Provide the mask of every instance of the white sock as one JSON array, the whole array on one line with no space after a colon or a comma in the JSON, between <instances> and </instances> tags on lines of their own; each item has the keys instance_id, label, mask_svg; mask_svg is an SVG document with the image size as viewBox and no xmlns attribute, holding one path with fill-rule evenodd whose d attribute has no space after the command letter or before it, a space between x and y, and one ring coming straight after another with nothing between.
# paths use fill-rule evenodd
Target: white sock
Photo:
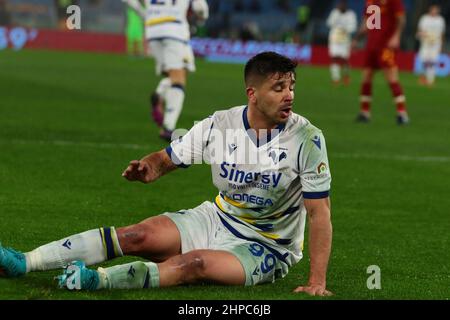
<instances>
[{"instance_id":1,"label":"white sock","mask_svg":"<svg viewBox=\"0 0 450 320\"><path fill-rule=\"evenodd\" d=\"M333 81L340 81L341 79L341 68L339 64L333 64L335 63L331 64L330 69L331 77Z\"/></svg>"},{"instance_id":2,"label":"white sock","mask_svg":"<svg viewBox=\"0 0 450 320\"><path fill-rule=\"evenodd\" d=\"M171 87L171 83L170 78L167 77L162 79L161 80L158 85L156 91L157 94L164 97L166 94L167 90Z\"/></svg>"},{"instance_id":3,"label":"white sock","mask_svg":"<svg viewBox=\"0 0 450 320\"><path fill-rule=\"evenodd\" d=\"M169 130L175 130L177 122L181 112L183 105L185 95L184 91L184 87L181 85L174 84L167 90L165 98L166 103L163 126Z\"/></svg>"},{"instance_id":4,"label":"white sock","mask_svg":"<svg viewBox=\"0 0 450 320\"><path fill-rule=\"evenodd\" d=\"M426 77L428 84L433 84L435 79L435 69L434 65L431 65L427 67L425 72L426 76Z\"/></svg>"},{"instance_id":5,"label":"white sock","mask_svg":"<svg viewBox=\"0 0 450 320\"><path fill-rule=\"evenodd\" d=\"M159 287L160 280L159 279L159 270L157 264L152 262L147 262L137 261L131 263L115 266L108 268L98 268L97 272L99 275L100 281L97 289L131 289L154 288Z\"/></svg>"},{"instance_id":6,"label":"white sock","mask_svg":"<svg viewBox=\"0 0 450 320\"><path fill-rule=\"evenodd\" d=\"M31 252L25 253L26 260L27 272L36 271L42 271L56 269L65 267L68 263L77 260L82 260L88 265L96 264L115 257L124 255L120 247L116 232L114 227L108 228L105 227L88 231L67 237L57 241L52 242L37 248Z\"/></svg>"}]
</instances>

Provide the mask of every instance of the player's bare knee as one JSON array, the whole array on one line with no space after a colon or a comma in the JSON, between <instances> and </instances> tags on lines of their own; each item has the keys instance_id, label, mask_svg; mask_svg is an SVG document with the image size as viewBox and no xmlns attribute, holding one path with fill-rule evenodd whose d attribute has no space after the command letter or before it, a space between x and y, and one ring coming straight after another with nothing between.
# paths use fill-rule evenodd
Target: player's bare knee
<instances>
[{"instance_id":1,"label":"player's bare knee","mask_svg":"<svg viewBox=\"0 0 450 320\"><path fill-rule=\"evenodd\" d=\"M134 225L117 229L117 233L119 241L122 251L126 254L135 254L142 251L145 243L147 242L148 232L148 227L143 225L139 223Z\"/></svg>"},{"instance_id":2,"label":"player's bare knee","mask_svg":"<svg viewBox=\"0 0 450 320\"><path fill-rule=\"evenodd\" d=\"M202 255L198 253L193 252L179 256L179 259L177 259L177 267L179 267L182 275L180 280L184 283L191 283L200 281L205 280L206 272L206 265L205 260Z\"/></svg>"}]
</instances>

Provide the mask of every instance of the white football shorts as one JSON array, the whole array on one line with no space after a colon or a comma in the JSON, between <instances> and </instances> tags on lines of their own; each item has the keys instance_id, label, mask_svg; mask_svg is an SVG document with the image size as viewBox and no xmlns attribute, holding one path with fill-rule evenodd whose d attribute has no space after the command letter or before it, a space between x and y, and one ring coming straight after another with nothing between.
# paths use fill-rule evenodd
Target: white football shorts
<instances>
[{"instance_id":1,"label":"white football shorts","mask_svg":"<svg viewBox=\"0 0 450 320\"><path fill-rule=\"evenodd\" d=\"M192 47L187 43L178 40L168 39L160 39L156 40L150 40L149 43L151 54L155 59L156 63L156 74L159 75L170 70L174 70L185 69L191 72L195 72L195 61Z\"/></svg>"},{"instance_id":2,"label":"white football shorts","mask_svg":"<svg viewBox=\"0 0 450 320\"><path fill-rule=\"evenodd\" d=\"M339 57L343 58L348 59L350 55L350 44L346 43L330 43L329 46L329 53L330 57Z\"/></svg>"},{"instance_id":3,"label":"white football shorts","mask_svg":"<svg viewBox=\"0 0 450 320\"><path fill-rule=\"evenodd\" d=\"M422 61L425 62L437 62L439 55L441 51L441 45L437 44L438 45L421 45L419 52L419 56Z\"/></svg>"},{"instance_id":4,"label":"white football shorts","mask_svg":"<svg viewBox=\"0 0 450 320\"><path fill-rule=\"evenodd\" d=\"M193 250L205 249L218 250L223 250L229 252L238 258L244 268L246 276L246 286L263 283L270 283L287 275L289 267L288 263L281 261L278 257L292 254L283 247L266 242L263 237L254 231L249 229L245 236L237 236L224 225L219 216L217 207L211 202L205 201L200 205L192 209L163 213L168 217L176 224L181 236L181 241L182 253L186 253Z\"/></svg>"}]
</instances>

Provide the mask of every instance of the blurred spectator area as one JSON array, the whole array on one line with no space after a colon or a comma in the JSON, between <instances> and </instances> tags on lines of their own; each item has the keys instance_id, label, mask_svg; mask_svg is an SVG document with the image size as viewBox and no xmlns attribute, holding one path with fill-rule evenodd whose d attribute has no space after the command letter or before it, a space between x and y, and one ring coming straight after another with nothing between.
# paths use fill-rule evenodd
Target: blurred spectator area
<instances>
[{"instance_id":1,"label":"blurred spectator area","mask_svg":"<svg viewBox=\"0 0 450 320\"><path fill-rule=\"evenodd\" d=\"M326 24L326 19L339 0L225 0L209 0L211 11L211 18L207 23L208 35L211 37L242 38L242 34L249 36L246 29L257 30L253 36L254 39L265 40L290 41L323 45L327 44L329 30ZM442 13L448 25L450 25L450 0L403 0L407 16L407 23L404 35L402 39L402 48L411 50L417 48L417 41L415 37L418 21L421 15L426 12L430 4L441 4ZM347 0L348 7L356 12L358 19L358 24L362 22L365 0ZM301 6L308 9L302 22L300 11ZM450 32L450 26L447 31L447 39Z\"/></svg>"},{"instance_id":2,"label":"blurred spectator area","mask_svg":"<svg viewBox=\"0 0 450 320\"><path fill-rule=\"evenodd\" d=\"M213 37L242 38L240 35L244 34L249 37L252 32L253 38L261 40L280 40L284 33L293 31L297 22L297 8L303 0L229 0L225 1L221 0L209 0L211 15L211 19L208 20L207 25L209 36Z\"/></svg>"},{"instance_id":3,"label":"blurred spectator area","mask_svg":"<svg viewBox=\"0 0 450 320\"><path fill-rule=\"evenodd\" d=\"M328 37L328 30L325 21L338 0L207 0L210 7L210 18L198 34L205 37L251 40L249 39L319 44L326 45ZM9 25L39 28L64 28L65 8L72 3L80 6L82 11L81 23L82 31L90 31L114 33L123 33L125 28L126 13L124 3L119 0L0 0L0 25ZM448 25L450 25L450 0L403 0L407 14L407 27L402 42L402 48L407 49L417 49L417 41L415 37L419 17L425 12L431 3L436 3L440 4ZM349 7L357 13L360 23L364 7L364 0L348 0ZM448 26L446 35L450 34Z\"/></svg>"}]
</instances>

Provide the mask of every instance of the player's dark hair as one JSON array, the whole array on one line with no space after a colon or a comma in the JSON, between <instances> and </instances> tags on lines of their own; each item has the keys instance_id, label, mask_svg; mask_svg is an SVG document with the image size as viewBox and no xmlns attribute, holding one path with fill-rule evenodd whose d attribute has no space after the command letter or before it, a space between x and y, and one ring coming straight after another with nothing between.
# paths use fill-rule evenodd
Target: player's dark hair
<instances>
[{"instance_id":1,"label":"player's dark hair","mask_svg":"<svg viewBox=\"0 0 450 320\"><path fill-rule=\"evenodd\" d=\"M284 56L274 52L263 52L256 55L250 59L247 63L245 67L244 76L246 85L248 85L252 82L258 79L265 79L275 74L279 73L280 75L284 75L288 73L293 73L295 76L295 69L297 66L296 62Z\"/></svg>"}]
</instances>

